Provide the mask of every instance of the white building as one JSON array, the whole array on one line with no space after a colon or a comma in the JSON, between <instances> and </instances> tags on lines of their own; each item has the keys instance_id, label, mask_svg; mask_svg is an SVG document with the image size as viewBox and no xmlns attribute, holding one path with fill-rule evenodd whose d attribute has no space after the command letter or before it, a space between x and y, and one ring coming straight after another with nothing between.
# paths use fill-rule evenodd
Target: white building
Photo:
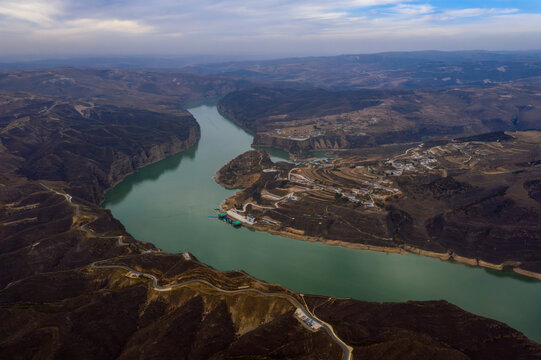
<instances>
[{"instance_id":1,"label":"white building","mask_svg":"<svg viewBox=\"0 0 541 360\"><path fill-rule=\"evenodd\" d=\"M301 308L297 308L294 314L297 319L303 323L313 331L316 331L322 327L322 324L315 320L309 317L308 316Z\"/></svg>"}]
</instances>

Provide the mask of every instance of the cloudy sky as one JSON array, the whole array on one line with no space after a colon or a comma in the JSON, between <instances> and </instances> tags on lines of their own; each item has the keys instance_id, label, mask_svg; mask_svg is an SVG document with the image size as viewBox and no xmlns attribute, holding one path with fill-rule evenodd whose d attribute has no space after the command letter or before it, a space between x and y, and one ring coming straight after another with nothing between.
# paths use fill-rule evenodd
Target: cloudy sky
<instances>
[{"instance_id":1,"label":"cloudy sky","mask_svg":"<svg viewBox=\"0 0 541 360\"><path fill-rule=\"evenodd\" d=\"M219 54L268 57L432 49L446 50L471 49L504 50L541 49L541 0L297 0L255 0L251 1L227 0L0 0L0 57L23 55L126 55L133 54L162 55Z\"/></svg>"}]
</instances>

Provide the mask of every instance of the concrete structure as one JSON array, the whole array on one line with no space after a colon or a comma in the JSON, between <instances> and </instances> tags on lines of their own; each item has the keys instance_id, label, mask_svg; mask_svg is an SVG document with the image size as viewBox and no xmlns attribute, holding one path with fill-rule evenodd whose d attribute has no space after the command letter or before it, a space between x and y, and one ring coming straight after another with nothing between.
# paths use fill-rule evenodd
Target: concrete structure
<instances>
[{"instance_id":1,"label":"concrete structure","mask_svg":"<svg viewBox=\"0 0 541 360\"><path fill-rule=\"evenodd\" d=\"M227 212L228 218L229 216L232 220L233 219L252 225L255 223L255 218L251 216L250 217L242 215L233 210L228 210Z\"/></svg>"},{"instance_id":2,"label":"concrete structure","mask_svg":"<svg viewBox=\"0 0 541 360\"><path fill-rule=\"evenodd\" d=\"M303 309L299 308L297 308L294 314L295 317L304 325L310 329L310 330L315 331L319 330L322 326L322 324L315 320L308 317L308 316Z\"/></svg>"}]
</instances>

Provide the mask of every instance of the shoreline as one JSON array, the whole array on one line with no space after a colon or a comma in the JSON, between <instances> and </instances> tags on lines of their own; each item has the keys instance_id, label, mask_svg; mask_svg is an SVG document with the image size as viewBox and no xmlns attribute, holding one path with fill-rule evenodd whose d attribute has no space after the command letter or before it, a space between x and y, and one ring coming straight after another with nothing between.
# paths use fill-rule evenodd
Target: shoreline
<instances>
[{"instance_id":1,"label":"shoreline","mask_svg":"<svg viewBox=\"0 0 541 360\"><path fill-rule=\"evenodd\" d=\"M339 240L331 240L318 237L307 236L303 234L295 233L296 229L291 229L291 231L275 230L271 229L266 226L248 225L242 225L258 231L264 231L274 235L279 235L299 240L314 242L318 241L330 245L342 246L347 248L392 253L408 254L410 253L422 256L437 258L443 261L453 261L470 266L481 267L494 270L502 271L506 268L511 268L514 273L522 276L541 281L541 273L520 268L523 262L511 260L496 264L477 258L470 258L458 255L455 251L449 250L448 252L442 253L426 250L405 244L397 247L389 247L365 244L351 243ZM257 132L253 133L245 128L244 124L236 120L234 116L229 116L225 110L218 103L217 108L220 115L238 125L253 136L252 148L265 147L273 147L287 152L294 161L299 159L285 147L281 147L275 144L264 144L256 143L256 139L261 139L257 136ZM313 149L309 151L333 151L348 150L346 147L339 149ZM224 186L221 182L216 181L219 185L229 189L236 189ZM420 142L418 141L404 143L407 144L415 144ZM384 144L381 146L389 146L398 144ZM295 140L288 139L290 142Z\"/></svg>"},{"instance_id":2,"label":"shoreline","mask_svg":"<svg viewBox=\"0 0 541 360\"><path fill-rule=\"evenodd\" d=\"M249 225L243 224L246 227L258 231L264 231L273 235L278 235L299 240L313 242L320 242L328 245L339 246L352 249L374 251L387 253L412 254L439 259L443 261L454 261L461 264L477 267L481 267L494 270L503 271L506 267L512 269L514 273L523 276L541 281L541 273L525 270L519 267L523 264L519 261L505 261L500 264L496 264L476 258L470 258L462 256L451 250L444 253L426 250L405 244L397 247L392 247L364 244L354 243L338 240L332 240L319 237L308 236L300 233L295 233L296 228L289 231L271 229L266 226ZM220 106L217 106L218 112L225 118L239 126L249 133L254 137L252 148L265 147L270 145L255 144L255 136L238 121L234 117L230 117L220 110ZM215 175L214 179L217 184L227 189L237 189L234 187L229 187L219 181ZM287 152L292 159L296 160L295 155L289 152L287 148L277 147L276 148ZM336 149L326 149L323 151L338 150ZM347 149L338 149L342 151ZM317 151L324 149L312 150Z\"/></svg>"},{"instance_id":3,"label":"shoreline","mask_svg":"<svg viewBox=\"0 0 541 360\"><path fill-rule=\"evenodd\" d=\"M412 247L408 251L399 247L382 246L378 246L363 244L353 244L342 241L321 239L317 237L310 237L303 234L294 234L284 229L283 231L271 230L262 226L260 230L257 226L261 224L257 224L253 227L251 226L246 226L248 229L252 228L255 230L262 231L264 230L269 233L275 235L279 235L294 239L313 242L319 241L329 245L341 246L353 249L368 250L389 253L408 254L417 251L422 253L418 254L423 256L440 258L443 256L445 260L449 260L449 254L445 254L433 252L430 252ZM213 176L216 183L222 186L219 182L216 182L216 176ZM437 266L438 262L432 264ZM355 296L355 298L361 298L363 297ZM218 207L220 206L212 206L212 208ZM238 268L237 264L234 268ZM270 237L269 241L273 239ZM513 279L517 281L517 278ZM209 204L209 206L213 204ZM492 274L493 278L494 274Z\"/></svg>"},{"instance_id":4,"label":"shoreline","mask_svg":"<svg viewBox=\"0 0 541 360\"><path fill-rule=\"evenodd\" d=\"M121 178L116 181L110 186L103 190L98 203L96 204L103 209L103 204L105 201L105 195L115 187L122 182L129 176L136 173L138 171L143 168L151 165L186 151L196 145L199 141L201 137L200 130L196 132L196 140L185 148L173 153L168 154L165 156L161 157L149 162L135 168L131 171L123 174Z\"/></svg>"},{"instance_id":5,"label":"shoreline","mask_svg":"<svg viewBox=\"0 0 541 360\"><path fill-rule=\"evenodd\" d=\"M475 267L485 268L500 271L510 267L515 274L529 278L541 281L541 273L536 272L519 268L523 264L519 261L505 261L500 264L495 264L480 259L461 256L452 251L444 253L435 252L414 247L410 245L403 245L399 247L390 247L355 243L351 243L339 240L333 240L299 234L287 231L271 229L263 226L257 226L243 224L244 227L258 231L263 231L274 235L278 235L302 241L316 242L320 242L327 245L344 247L349 249L373 251L394 254L406 255L411 254L438 259L442 261L454 261L458 263Z\"/></svg>"}]
</instances>

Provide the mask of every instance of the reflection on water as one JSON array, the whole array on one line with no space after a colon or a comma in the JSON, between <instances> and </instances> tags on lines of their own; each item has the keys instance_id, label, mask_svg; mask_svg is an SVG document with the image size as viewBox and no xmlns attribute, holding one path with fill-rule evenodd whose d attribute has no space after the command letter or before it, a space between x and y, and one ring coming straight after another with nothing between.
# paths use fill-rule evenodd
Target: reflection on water
<instances>
[{"instance_id":1,"label":"reflection on water","mask_svg":"<svg viewBox=\"0 0 541 360\"><path fill-rule=\"evenodd\" d=\"M198 147L198 142L188 149L182 152L169 157L156 163L149 165L144 168L144 171L140 170L135 173L128 176L121 182L115 186L114 191L109 192L106 197L106 201L107 205L104 204L105 207L115 205L123 201L137 184L149 181L156 181L165 173L176 170L183 159L195 159L195 155Z\"/></svg>"},{"instance_id":2,"label":"reflection on water","mask_svg":"<svg viewBox=\"0 0 541 360\"><path fill-rule=\"evenodd\" d=\"M515 280L528 283L539 284L539 280L519 275L512 270L513 269L508 267L506 268L505 269L501 271L493 269L487 268L483 268L483 270L492 276L503 278L511 278Z\"/></svg>"},{"instance_id":3,"label":"reflection on water","mask_svg":"<svg viewBox=\"0 0 541 360\"><path fill-rule=\"evenodd\" d=\"M202 261L220 270L244 270L256 277L269 282L278 283L299 292L341 297L351 297L371 301L396 301L445 299L471 312L506 322L537 341L541 341L541 282L524 278L507 271L502 272L412 255L388 254L348 249L341 247L296 240L241 228L237 229L209 216L216 215L215 207L235 192L219 187L212 178L221 166L250 148L253 137L218 114L215 107L202 106L190 110L201 126L202 135L197 147L145 168L132 175L108 193L104 204L126 227L136 238L154 243L158 247L170 252L190 251Z\"/></svg>"}]
</instances>

